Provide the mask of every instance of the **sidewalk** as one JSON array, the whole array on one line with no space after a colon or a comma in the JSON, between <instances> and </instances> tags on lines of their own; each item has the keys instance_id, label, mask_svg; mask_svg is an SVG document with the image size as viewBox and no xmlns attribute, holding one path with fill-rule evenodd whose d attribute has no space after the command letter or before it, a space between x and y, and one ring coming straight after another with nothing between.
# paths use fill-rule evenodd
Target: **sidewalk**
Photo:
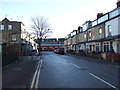
<instances>
[{"instance_id":1,"label":"sidewalk","mask_svg":"<svg viewBox=\"0 0 120 90\"><path fill-rule=\"evenodd\" d=\"M19 59L19 61L9 66L5 67L2 71L2 88L26 88L30 81L31 80L36 68L37 63L40 59L40 56L33 56L33 60L31 59L32 57L30 56L21 56Z\"/></svg>"}]
</instances>

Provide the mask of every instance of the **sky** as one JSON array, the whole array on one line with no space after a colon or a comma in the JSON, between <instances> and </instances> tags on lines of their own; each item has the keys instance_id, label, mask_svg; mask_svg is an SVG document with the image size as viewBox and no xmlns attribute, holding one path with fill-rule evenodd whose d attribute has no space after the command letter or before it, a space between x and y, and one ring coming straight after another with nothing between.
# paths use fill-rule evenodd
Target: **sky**
<instances>
[{"instance_id":1,"label":"sky","mask_svg":"<svg viewBox=\"0 0 120 90\"><path fill-rule=\"evenodd\" d=\"M48 37L52 38L65 38L69 33L78 28L78 26L82 26L86 21L90 20L92 21L96 19L97 13L101 13L101 12L105 14L106 13L116 8L116 4L117 0L0 0L0 21L4 19L6 17L10 20L16 21L20 21L24 23L25 25L26 30L29 31L29 29L31 21L31 17L38 16L43 16L49 20L47 21L51 24L53 33Z\"/></svg>"}]
</instances>

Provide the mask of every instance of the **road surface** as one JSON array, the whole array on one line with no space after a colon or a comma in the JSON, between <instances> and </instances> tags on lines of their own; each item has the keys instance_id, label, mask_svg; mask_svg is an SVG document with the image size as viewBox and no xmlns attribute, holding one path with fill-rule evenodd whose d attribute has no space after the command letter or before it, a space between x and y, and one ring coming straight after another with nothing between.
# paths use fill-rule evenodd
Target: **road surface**
<instances>
[{"instance_id":1,"label":"road surface","mask_svg":"<svg viewBox=\"0 0 120 90\"><path fill-rule=\"evenodd\" d=\"M43 54L41 57L40 64L38 67L39 70L38 71L37 75L33 75L37 77L36 79L35 88L113 88L118 89L118 70L120 67L114 64L106 62L105 61L92 58L75 55L69 54L62 55L51 52L43 52Z\"/></svg>"}]
</instances>

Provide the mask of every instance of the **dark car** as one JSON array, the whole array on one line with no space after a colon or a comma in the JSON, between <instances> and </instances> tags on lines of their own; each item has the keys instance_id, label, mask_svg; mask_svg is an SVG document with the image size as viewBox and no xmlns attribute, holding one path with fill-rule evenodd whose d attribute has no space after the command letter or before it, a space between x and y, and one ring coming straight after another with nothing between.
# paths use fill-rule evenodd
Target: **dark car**
<instances>
[{"instance_id":1,"label":"dark car","mask_svg":"<svg viewBox=\"0 0 120 90\"><path fill-rule=\"evenodd\" d=\"M64 48L59 48L57 52L59 54L64 54Z\"/></svg>"}]
</instances>

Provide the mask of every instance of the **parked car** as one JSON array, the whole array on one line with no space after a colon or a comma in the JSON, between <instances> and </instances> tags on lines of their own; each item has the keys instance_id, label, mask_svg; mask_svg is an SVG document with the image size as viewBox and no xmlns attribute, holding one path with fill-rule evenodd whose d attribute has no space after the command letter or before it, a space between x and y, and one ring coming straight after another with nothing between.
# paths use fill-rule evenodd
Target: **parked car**
<instances>
[{"instance_id":1,"label":"parked car","mask_svg":"<svg viewBox=\"0 0 120 90\"><path fill-rule=\"evenodd\" d=\"M34 49L32 50L31 51L32 56L33 55L37 55L38 51Z\"/></svg>"},{"instance_id":2,"label":"parked car","mask_svg":"<svg viewBox=\"0 0 120 90\"><path fill-rule=\"evenodd\" d=\"M57 52L59 54L64 54L64 48L59 48Z\"/></svg>"},{"instance_id":3,"label":"parked car","mask_svg":"<svg viewBox=\"0 0 120 90\"><path fill-rule=\"evenodd\" d=\"M55 48L53 51L55 52L53 53L57 53L58 51L59 50Z\"/></svg>"}]
</instances>

